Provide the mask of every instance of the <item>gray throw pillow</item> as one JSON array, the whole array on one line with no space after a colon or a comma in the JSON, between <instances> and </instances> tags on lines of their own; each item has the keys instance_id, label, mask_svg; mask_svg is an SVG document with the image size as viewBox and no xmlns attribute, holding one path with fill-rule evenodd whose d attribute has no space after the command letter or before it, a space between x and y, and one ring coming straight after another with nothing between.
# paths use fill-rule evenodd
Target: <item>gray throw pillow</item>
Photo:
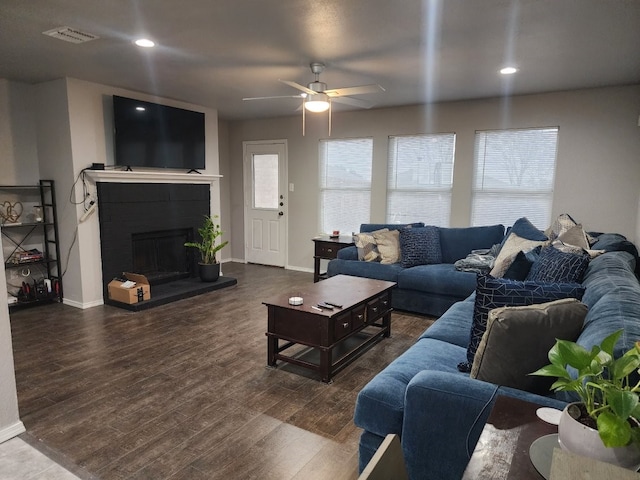
<instances>
[{"instance_id":1,"label":"gray throw pillow","mask_svg":"<svg viewBox=\"0 0 640 480\"><path fill-rule=\"evenodd\" d=\"M488 316L487 327L474 358L470 377L488 382L540 394L547 394L554 378L528 375L549 363L548 352L557 339L575 341L581 332L587 311L587 306L572 297L542 304L514 307L502 307L491 310Z\"/></svg>"}]
</instances>

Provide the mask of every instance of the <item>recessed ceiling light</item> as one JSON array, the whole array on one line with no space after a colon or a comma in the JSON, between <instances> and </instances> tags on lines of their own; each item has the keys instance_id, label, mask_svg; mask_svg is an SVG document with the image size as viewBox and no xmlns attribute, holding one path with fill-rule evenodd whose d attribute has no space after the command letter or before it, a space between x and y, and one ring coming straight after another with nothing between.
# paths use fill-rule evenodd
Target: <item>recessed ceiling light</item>
<instances>
[{"instance_id":1,"label":"recessed ceiling light","mask_svg":"<svg viewBox=\"0 0 640 480\"><path fill-rule=\"evenodd\" d=\"M508 66L509 67L505 67L500 70L500 73L504 75L510 75L515 73L519 70L516 67Z\"/></svg>"},{"instance_id":2,"label":"recessed ceiling light","mask_svg":"<svg viewBox=\"0 0 640 480\"><path fill-rule=\"evenodd\" d=\"M150 48L155 46L155 43L151 40L143 38L141 39L139 39L134 42L137 45L141 47Z\"/></svg>"}]
</instances>

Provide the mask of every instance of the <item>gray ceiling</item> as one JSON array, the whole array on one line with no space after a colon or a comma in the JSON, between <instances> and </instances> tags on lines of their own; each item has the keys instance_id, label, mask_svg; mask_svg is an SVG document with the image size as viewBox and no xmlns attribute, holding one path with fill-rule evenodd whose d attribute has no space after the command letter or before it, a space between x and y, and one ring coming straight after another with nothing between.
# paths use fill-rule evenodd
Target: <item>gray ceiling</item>
<instances>
[{"instance_id":1,"label":"gray ceiling","mask_svg":"<svg viewBox=\"0 0 640 480\"><path fill-rule=\"evenodd\" d=\"M238 119L295 114L300 101L294 98L243 102L242 97L296 94L300 92L277 81L285 78L305 85L314 79L308 65L312 61L325 62L328 70L320 77L331 88L374 83L384 86L387 92L358 96L380 107L603 86L640 84L640 0L214 0L0 0L0 77L32 84L66 76L153 94L218 109L222 119ZM74 44L41 35L44 31L66 25L101 37L83 44ZM147 51L131 44L139 35L153 38L159 46ZM496 73L501 66L513 63L521 69L515 76L505 77ZM337 104L336 109L354 108Z\"/></svg>"}]
</instances>

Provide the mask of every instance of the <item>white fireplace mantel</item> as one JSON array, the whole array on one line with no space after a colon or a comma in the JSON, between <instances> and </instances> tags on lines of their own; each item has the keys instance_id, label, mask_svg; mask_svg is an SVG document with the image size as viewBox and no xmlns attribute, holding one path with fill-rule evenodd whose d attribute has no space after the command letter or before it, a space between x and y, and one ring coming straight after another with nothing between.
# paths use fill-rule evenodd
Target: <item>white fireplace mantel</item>
<instances>
[{"instance_id":1,"label":"white fireplace mantel","mask_svg":"<svg viewBox=\"0 0 640 480\"><path fill-rule=\"evenodd\" d=\"M222 175L197 174L166 172L142 171L105 170L86 170L85 173L95 182L126 183L174 183L197 184L210 184L222 178Z\"/></svg>"}]
</instances>

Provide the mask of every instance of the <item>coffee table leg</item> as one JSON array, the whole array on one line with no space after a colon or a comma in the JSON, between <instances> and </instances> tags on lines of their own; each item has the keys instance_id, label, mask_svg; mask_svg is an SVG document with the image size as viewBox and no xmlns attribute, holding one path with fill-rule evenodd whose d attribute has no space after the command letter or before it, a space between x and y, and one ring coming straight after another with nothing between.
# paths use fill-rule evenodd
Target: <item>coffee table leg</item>
<instances>
[{"instance_id":1,"label":"coffee table leg","mask_svg":"<svg viewBox=\"0 0 640 480\"><path fill-rule=\"evenodd\" d=\"M267 365L272 367L276 367L276 361L275 356L277 352L278 348L278 338L269 336L268 339L268 356Z\"/></svg>"},{"instance_id":2,"label":"coffee table leg","mask_svg":"<svg viewBox=\"0 0 640 480\"><path fill-rule=\"evenodd\" d=\"M385 332L383 336L388 339L391 335L391 313L387 313L383 318L383 325L385 329Z\"/></svg>"},{"instance_id":3,"label":"coffee table leg","mask_svg":"<svg viewBox=\"0 0 640 480\"><path fill-rule=\"evenodd\" d=\"M326 383L331 383L331 374L332 354L331 349L320 349L320 370L322 381Z\"/></svg>"}]
</instances>

